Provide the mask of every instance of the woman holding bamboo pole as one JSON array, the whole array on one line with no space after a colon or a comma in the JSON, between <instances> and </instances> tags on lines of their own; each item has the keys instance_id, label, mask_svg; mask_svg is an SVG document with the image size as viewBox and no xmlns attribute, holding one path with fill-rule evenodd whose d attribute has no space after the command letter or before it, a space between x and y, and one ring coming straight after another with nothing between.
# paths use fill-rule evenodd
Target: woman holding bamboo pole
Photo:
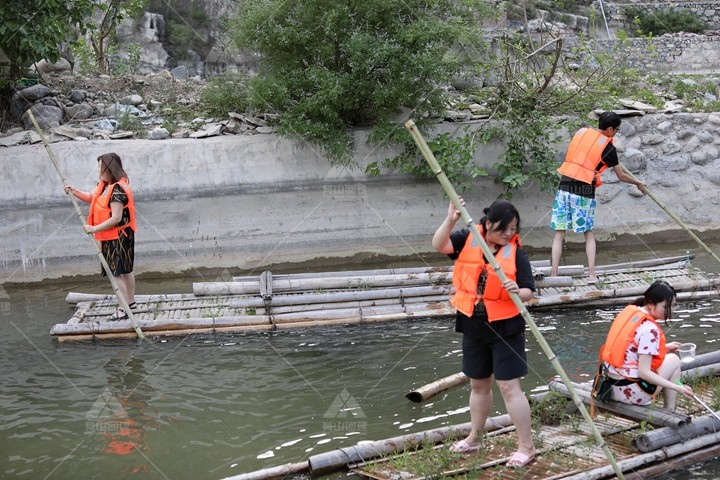
<instances>
[{"instance_id":1,"label":"woman holding bamboo pole","mask_svg":"<svg viewBox=\"0 0 720 480\"><path fill-rule=\"evenodd\" d=\"M605 343L600 350L600 370L595 383L594 397L603 400L613 400L634 405L650 405L658 393L663 393L665 408L675 409L677 392L693 399L693 392L690 386L681 384L681 362L676 354L681 344L677 342L666 343L665 336L657 320L669 320L676 302L676 290L665 281L657 280L634 303L626 307L614 320Z\"/></svg>"},{"instance_id":2,"label":"woman holding bamboo pole","mask_svg":"<svg viewBox=\"0 0 720 480\"><path fill-rule=\"evenodd\" d=\"M447 217L434 234L432 244L435 249L455 260L453 275L454 295L450 302L457 308L456 331L463 333L462 345L463 349L462 372L471 379L470 410L472 428L470 434L450 447L453 452L468 452L480 448L485 423L493 403L492 382L494 378L503 397L506 407L518 433L518 448L507 463L510 468L524 467L534 459L535 451L532 439L530 407L519 380L528 373L525 345L525 321L507 292L516 293L523 302L531 299L535 286L529 259L521 248L518 233L520 229L520 216L515 207L508 201L497 201L483 211L485 215L478 224L481 233L508 279L504 285L486 260L480 247L468 228L452 232L461 215L452 202L449 206Z\"/></svg>"},{"instance_id":3,"label":"woman holding bamboo pole","mask_svg":"<svg viewBox=\"0 0 720 480\"><path fill-rule=\"evenodd\" d=\"M80 190L68 184L64 188L65 193L72 194L80 200L91 204L87 222L83 227L85 233L94 235L95 239L101 242L102 253L116 279L120 291L131 309L135 309L135 279L133 274L134 260L134 234L136 230L135 208L133 194L129 185L129 181L120 157L114 153L108 153L98 156L99 182L93 193ZM118 320L127 318L127 312L120 307L111 315L110 320ZM101 273L105 276L105 271L101 268Z\"/></svg>"}]
</instances>

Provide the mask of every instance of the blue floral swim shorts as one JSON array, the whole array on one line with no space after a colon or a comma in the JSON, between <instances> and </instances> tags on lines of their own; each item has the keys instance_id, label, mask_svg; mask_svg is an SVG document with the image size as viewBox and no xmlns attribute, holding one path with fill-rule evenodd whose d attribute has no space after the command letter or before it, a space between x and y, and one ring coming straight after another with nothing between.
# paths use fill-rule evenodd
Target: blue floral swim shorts
<instances>
[{"instance_id":1,"label":"blue floral swim shorts","mask_svg":"<svg viewBox=\"0 0 720 480\"><path fill-rule=\"evenodd\" d=\"M582 233L593 230L594 226L594 216L596 205L596 200L567 192L568 191L558 190L555 197L552 210L551 227L554 230L566 230L571 229L577 233Z\"/></svg>"}]
</instances>

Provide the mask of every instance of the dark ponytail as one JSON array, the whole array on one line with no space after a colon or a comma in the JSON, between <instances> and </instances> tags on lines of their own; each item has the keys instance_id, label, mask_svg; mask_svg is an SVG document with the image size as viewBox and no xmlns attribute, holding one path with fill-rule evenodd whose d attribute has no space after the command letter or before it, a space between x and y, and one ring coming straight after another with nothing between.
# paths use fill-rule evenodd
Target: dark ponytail
<instances>
[{"instance_id":1,"label":"dark ponytail","mask_svg":"<svg viewBox=\"0 0 720 480\"><path fill-rule=\"evenodd\" d=\"M665 281L661 280L657 280L650 285L643 295L634 301L632 305L643 306L651 304L656 305L666 300L665 311L665 319L667 320L671 319L672 309L672 304L677 295L675 289Z\"/></svg>"},{"instance_id":2,"label":"dark ponytail","mask_svg":"<svg viewBox=\"0 0 720 480\"><path fill-rule=\"evenodd\" d=\"M491 204L491 206L483 210L484 216L479 222L483 229L483 232L486 233L485 226L488 221L492 224L498 224L495 228L496 231L504 231L511 222L515 219L517 219L517 233L520 233L520 217L517 210L513 204L505 200L497 200Z\"/></svg>"}]
</instances>

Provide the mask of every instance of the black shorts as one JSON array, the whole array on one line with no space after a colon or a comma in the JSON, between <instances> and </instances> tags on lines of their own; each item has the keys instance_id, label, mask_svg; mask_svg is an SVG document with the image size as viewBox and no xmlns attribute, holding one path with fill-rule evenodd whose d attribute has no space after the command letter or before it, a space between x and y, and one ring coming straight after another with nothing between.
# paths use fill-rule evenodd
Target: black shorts
<instances>
[{"instance_id":1,"label":"black shorts","mask_svg":"<svg viewBox=\"0 0 720 480\"><path fill-rule=\"evenodd\" d=\"M527 360L525 348L525 335L522 333L511 337L496 337L480 340L474 337L463 335L462 344L463 353L462 366L462 372L471 379L485 379L494 374L496 380L506 381L522 377L528 374Z\"/></svg>"}]
</instances>

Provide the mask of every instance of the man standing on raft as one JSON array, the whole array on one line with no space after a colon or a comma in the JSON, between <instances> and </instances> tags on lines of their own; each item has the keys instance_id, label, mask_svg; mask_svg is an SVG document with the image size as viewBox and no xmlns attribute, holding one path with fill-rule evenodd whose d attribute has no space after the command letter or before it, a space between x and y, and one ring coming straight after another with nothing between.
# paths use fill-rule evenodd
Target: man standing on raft
<instances>
[{"instance_id":1,"label":"man standing on raft","mask_svg":"<svg viewBox=\"0 0 720 480\"><path fill-rule=\"evenodd\" d=\"M611 166L620 181L635 185L644 193L647 186L624 172L619 162L617 152L612 139L617 133L622 120L615 112L605 112L600 115L598 129L583 128L576 132L568 148L565 160L558 170L562 175L552 208L551 228L555 231L552 247L551 262L551 276L557 276L566 230L571 227L574 232L584 234L588 261L588 283L595 283L597 279L595 268L596 244L593 228L596 203L594 190L602 184L601 175L604 170Z\"/></svg>"}]
</instances>

